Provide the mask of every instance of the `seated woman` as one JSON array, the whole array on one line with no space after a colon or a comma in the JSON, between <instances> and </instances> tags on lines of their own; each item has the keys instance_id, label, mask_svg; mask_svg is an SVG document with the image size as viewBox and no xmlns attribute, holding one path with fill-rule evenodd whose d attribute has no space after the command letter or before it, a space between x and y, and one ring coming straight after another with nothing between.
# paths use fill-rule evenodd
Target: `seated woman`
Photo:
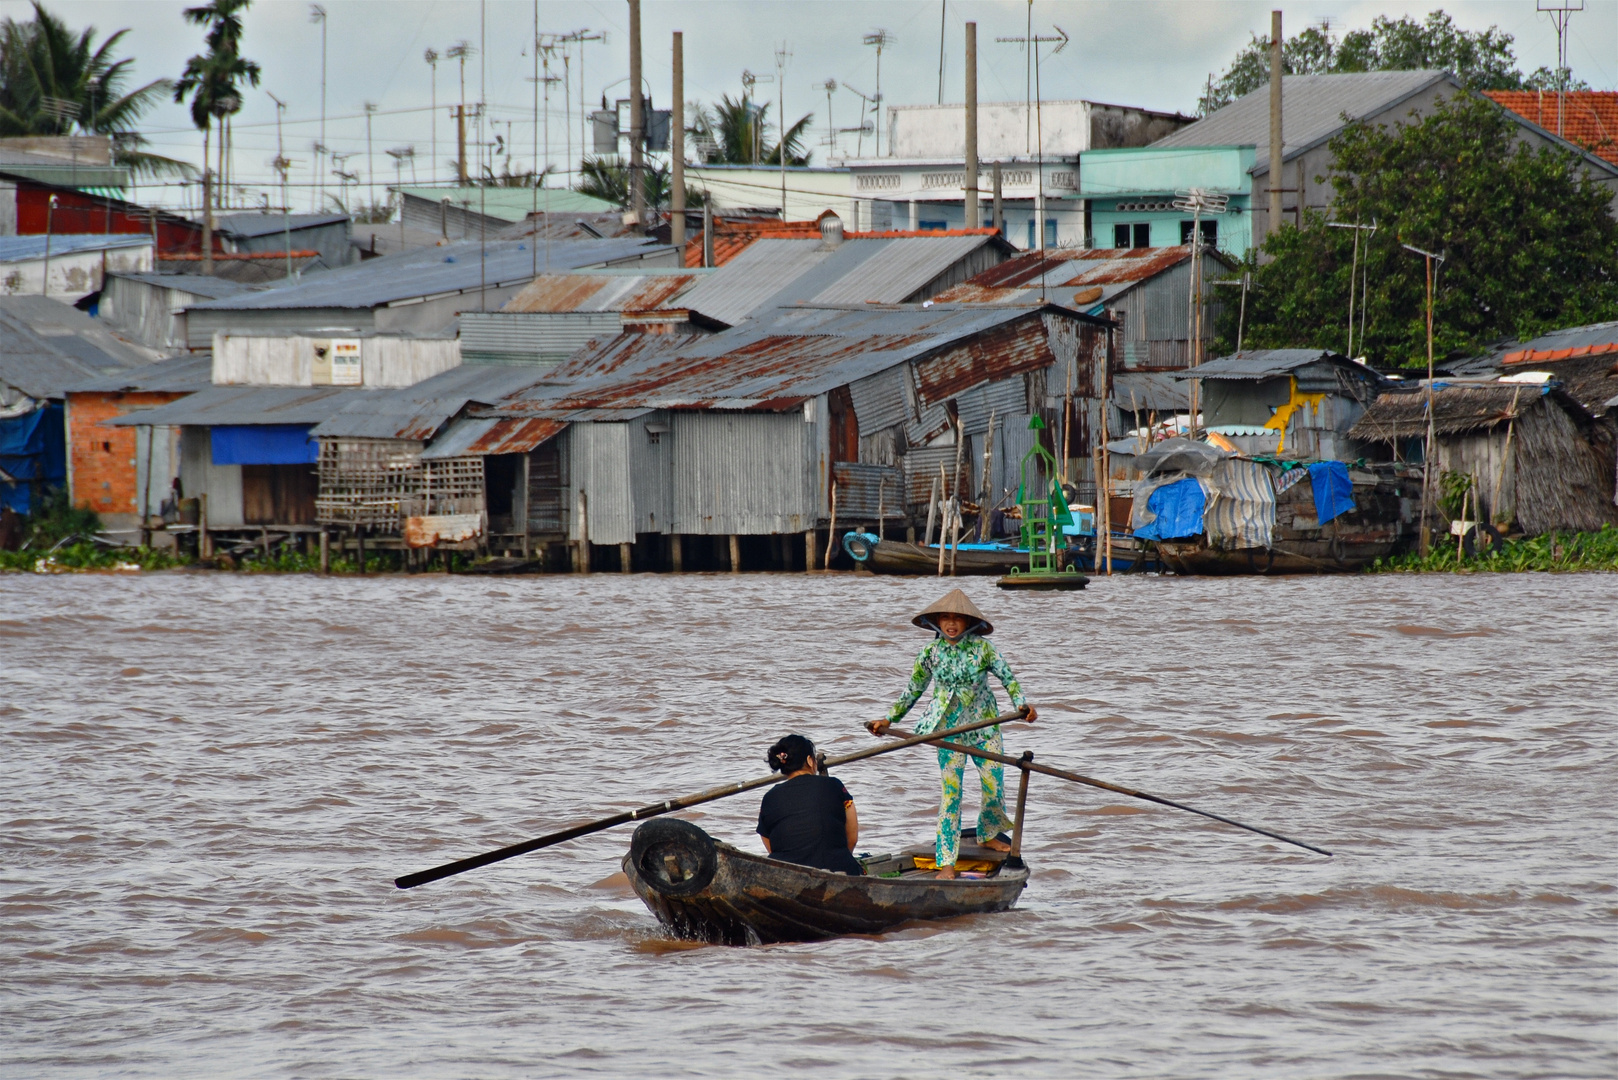
<instances>
[{"instance_id":1,"label":"seated woman","mask_svg":"<svg viewBox=\"0 0 1618 1080\"><path fill-rule=\"evenodd\" d=\"M854 803L840 779L817 773L813 742L800 735L787 735L770 748L767 759L772 770L782 772L787 778L770 789L762 800L757 830L772 858L827 870L859 875L865 871L851 853L858 840L858 821Z\"/></svg>"}]
</instances>

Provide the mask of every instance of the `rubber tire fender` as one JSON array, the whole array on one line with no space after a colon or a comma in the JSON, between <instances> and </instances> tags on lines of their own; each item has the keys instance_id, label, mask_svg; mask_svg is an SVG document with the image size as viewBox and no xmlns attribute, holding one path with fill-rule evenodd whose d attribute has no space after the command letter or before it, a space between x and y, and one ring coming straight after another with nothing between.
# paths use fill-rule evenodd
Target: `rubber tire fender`
<instances>
[{"instance_id":1,"label":"rubber tire fender","mask_svg":"<svg viewBox=\"0 0 1618 1080\"><path fill-rule=\"evenodd\" d=\"M844 535L841 541L841 545L846 553L854 560L859 563L867 561L870 557L874 546L872 537L856 532L849 532Z\"/></svg>"},{"instance_id":2,"label":"rubber tire fender","mask_svg":"<svg viewBox=\"0 0 1618 1080\"><path fill-rule=\"evenodd\" d=\"M645 822L636 829L630 844L630 863L649 888L665 896L682 897L693 895L706 889L716 875L718 860L715 842L706 832L689 821L668 817L658 817ZM670 859L684 877L675 878L670 872Z\"/></svg>"}]
</instances>

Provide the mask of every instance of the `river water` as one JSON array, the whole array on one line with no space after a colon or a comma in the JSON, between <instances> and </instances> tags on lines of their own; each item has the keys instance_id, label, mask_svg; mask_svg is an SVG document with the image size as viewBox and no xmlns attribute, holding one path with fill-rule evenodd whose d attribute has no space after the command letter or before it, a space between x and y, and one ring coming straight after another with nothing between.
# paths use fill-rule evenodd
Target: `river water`
<instances>
[{"instance_id":1,"label":"river water","mask_svg":"<svg viewBox=\"0 0 1618 1080\"><path fill-rule=\"evenodd\" d=\"M405 893L393 876L646 802L764 773L764 748L793 729L837 754L870 744L859 726L897 695L923 636L907 619L941 591L938 581L799 575L343 579L170 573L135 577L0 578L0 1076L165 1077L955 1075L1142 1077L1610 1077L1618 1074L1618 828L1614 661L1618 576L1343 577L1314 580L1113 578L1075 595L1003 596L982 580L967 582L1042 718L1006 729L1007 749L1294 834L1338 853L1329 860L1192 817L1036 775L1027 818L1031 886L1015 911L825 943L737 949L671 943L616 873L629 831L612 831ZM903 751L842 770L873 852L927 840L937 799L931 752ZM756 794L688 813L711 833L756 851Z\"/></svg>"}]
</instances>

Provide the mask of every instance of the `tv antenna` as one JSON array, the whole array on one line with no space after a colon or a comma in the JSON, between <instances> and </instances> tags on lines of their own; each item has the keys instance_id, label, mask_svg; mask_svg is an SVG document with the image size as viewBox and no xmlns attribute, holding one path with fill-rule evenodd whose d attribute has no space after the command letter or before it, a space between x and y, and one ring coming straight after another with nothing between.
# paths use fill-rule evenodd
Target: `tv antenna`
<instances>
[{"instance_id":1,"label":"tv antenna","mask_svg":"<svg viewBox=\"0 0 1618 1080\"><path fill-rule=\"evenodd\" d=\"M841 129L846 132L858 132L860 137L857 143L856 158L862 157L863 135L866 131L874 130L872 124L865 118L870 111L879 114L881 99L880 95L868 95L844 81L841 86L862 99L861 118L860 126L853 128Z\"/></svg>"},{"instance_id":2,"label":"tv antenna","mask_svg":"<svg viewBox=\"0 0 1618 1080\"><path fill-rule=\"evenodd\" d=\"M875 97L871 100L877 105L876 128L875 138L876 142L875 156L881 157L882 120L880 112L881 95L880 76L881 55L884 49L896 43L896 37L888 30L880 28L862 36L863 45L874 47L876 51L876 78Z\"/></svg>"},{"instance_id":3,"label":"tv antenna","mask_svg":"<svg viewBox=\"0 0 1618 1080\"><path fill-rule=\"evenodd\" d=\"M1550 14L1557 34L1558 47L1557 90L1557 136L1564 136L1565 95L1570 73L1567 58L1567 31L1571 14L1585 10L1584 0L1537 0L1537 11Z\"/></svg>"}]
</instances>

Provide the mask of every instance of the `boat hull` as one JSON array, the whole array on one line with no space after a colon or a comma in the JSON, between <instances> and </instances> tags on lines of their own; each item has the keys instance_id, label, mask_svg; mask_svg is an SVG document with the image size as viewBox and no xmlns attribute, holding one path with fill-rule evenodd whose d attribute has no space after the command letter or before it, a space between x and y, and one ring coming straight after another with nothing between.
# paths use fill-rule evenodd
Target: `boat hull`
<instances>
[{"instance_id":1,"label":"boat hull","mask_svg":"<svg viewBox=\"0 0 1618 1080\"><path fill-rule=\"evenodd\" d=\"M900 541L885 540L873 545L869 557L862 565L873 572L889 574L934 575L938 573L939 549ZM1009 549L991 551L963 549L953 553L953 564L956 575L1003 575L1015 568L1027 569L1028 553ZM950 570L952 554L945 548L945 572Z\"/></svg>"},{"instance_id":2,"label":"boat hull","mask_svg":"<svg viewBox=\"0 0 1618 1080\"><path fill-rule=\"evenodd\" d=\"M711 879L688 895L671 895L668 881L659 879L656 855L637 864L635 845L622 866L634 891L668 932L682 939L735 946L820 940L851 934L878 934L905 923L1008 910L1013 907L1028 881L1027 867L1006 868L998 853L963 845L962 858L996 862L996 872L986 877L942 881L930 874L910 873L903 877L854 876L786 863L750 853L710 840L715 858ZM866 861L877 873L885 866L912 865L919 850Z\"/></svg>"},{"instance_id":3,"label":"boat hull","mask_svg":"<svg viewBox=\"0 0 1618 1080\"><path fill-rule=\"evenodd\" d=\"M1399 546L1391 541L1355 544L1334 544L1328 540L1274 546L1270 548L1223 550L1212 548L1203 542L1189 543L1164 542L1159 545L1159 556L1166 568L1177 574L1210 576L1351 573L1361 571L1376 560L1393 554Z\"/></svg>"}]
</instances>

